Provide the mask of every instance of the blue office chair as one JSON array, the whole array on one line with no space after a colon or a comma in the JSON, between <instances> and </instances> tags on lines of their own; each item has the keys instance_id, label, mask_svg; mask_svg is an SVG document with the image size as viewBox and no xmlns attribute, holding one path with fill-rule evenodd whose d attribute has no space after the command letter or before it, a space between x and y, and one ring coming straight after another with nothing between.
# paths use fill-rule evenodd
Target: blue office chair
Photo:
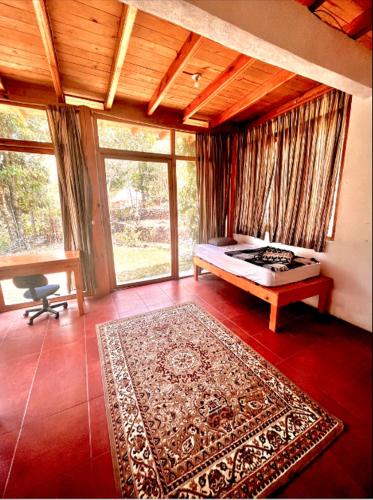
<instances>
[{"instance_id":1,"label":"blue office chair","mask_svg":"<svg viewBox=\"0 0 373 500\"><path fill-rule=\"evenodd\" d=\"M25 311L24 316L27 318L32 311L37 313L30 317L28 324L32 325L35 318L46 312L54 314L57 320L59 317L59 312L54 309L61 306L63 306L65 310L68 306L67 302L49 304L47 297L55 294L60 287L58 284L49 284L45 275L31 275L29 276L18 276L13 279L13 282L16 287L22 289L27 288L28 290L24 293L24 297L28 299L32 299L35 301L42 301L42 307L29 309Z\"/></svg>"}]
</instances>

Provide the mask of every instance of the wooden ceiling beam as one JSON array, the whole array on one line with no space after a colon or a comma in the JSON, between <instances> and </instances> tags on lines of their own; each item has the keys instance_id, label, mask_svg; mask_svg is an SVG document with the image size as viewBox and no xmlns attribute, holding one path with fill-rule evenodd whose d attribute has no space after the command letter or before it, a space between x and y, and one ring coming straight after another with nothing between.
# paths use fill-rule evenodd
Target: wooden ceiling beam
<instances>
[{"instance_id":1,"label":"wooden ceiling beam","mask_svg":"<svg viewBox=\"0 0 373 500\"><path fill-rule=\"evenodd\" d=\"M148 105L148 109L147 113L149 116L153 114L177 77L183 70L186 65L199 47L202 41L202 37L192 32L191 32L161 81L154 93Z\"/></svg>"},{"instance_id":2,"label":"wooden ceiling beam","mask_svg":"<svg viewBox=\"0 0 373 500\"><path fill-rule=\"evenodd\" d=\"M227 121L242 112L246 110L251 106L276 89L297 76L295 73L292 73L285 70L279 70L279 71L266 80L263 84L259 86L252 92L239 101L210 120L210 127L215 127Z\"/></svg>"},{"instance_id":3,"label":"wooden ceiling beam","mask_svg":"<svg viewBox=\"0 0 373 500\"><path fill-rule=\"evenodd\" d=\"M298 2L306 7L312 12L313 12L323 4L325 0L298 0Z\"/></svg>"},{"instance_id":4,"label":"wooden ceiling beam","mask_svg":"<svg viewBox=\"0 0 373 500\"><path fill-rule=\"evenodd\" d=\"M3 80L1 76L0 77L0 95L3 96L6 94L6 88Z\"/></svg>"},{"instance_id":5,"label":"wooden ceiling beam","mask_svg":"<svg viewBox=\"0 0 373 500\"><path fill-rule=\"evenodd\" d=\"M344 32L350 37L355 40L359 39L367 33L372 30L372 8L370 7L361 14L354 19L349 23L343 27Z\"/></svg>"},{"instance_id":6,"label":"wooden ceiling beam","mask_svg":"<svg viewBox=\"0 0 373 500\"><path fill-rule=\"evenodd\" d=\"M44 48L55 91L59 102L65 102L62 84L58 67L57 59L53 43L53 38L51 28L45 3L45 0L32 0L34 10L37 22L41 35L42 41Z\"/></svg>"},{"instance_id":7,"label":"wooden ceiling beam","mask_svg":"<svg viewBox=\"0 0 373 500\"><path fill-rule=\"evenodd\" d=\"M198 95L185 109L183 115L183 122L187 120L219 93L230 83L244 71L256 62L256 60L245 55L240 54L229 66Z\"/></svg>"},{"instance_id":8,"label":"wooden ceiling beam","mask_svg":"<svg viewBox=\"0 0 373 500\"><path fill-rule=\"evenodd\" d=\"M122 10L119 27L116 47L112 66L110 76L108 93L105 102L105 109L111 109L114 100L118 85L121 72L127 51L137 12L137 8L130 5L123 5Z\"/></svg>"},{"instance_id":9,"label":"wooden ceiling beam","mask_svg":"<svg viewBox=\"0 0 373 500\"><path fill-rule=\"evenodd\" d=\"M322 4L326 1L324 0L315 0L311 2L311 3L308 7L308 8L311 12L315 12L318 8L322 6Z\"/></svg>"},{"instance_id":10,"label":"wooden ceiling beam","mask_svg":"<svg viewBox=\"0 0 373 500\"><path fill-rule=\"evenodd\" d=\"M267 113L261 116L255 120L249 123L249 126L252 127L259 125L268 121L274 118L304 104L325 94L335 89L325 85L321 84L316 86L299 97L292 99L285 103L272 109Z\"/></svg>"},{"instance_id":11,"label":"wooden ceiling beam","mask_svg":"<svg viewBox=\"0 0 373 500\"><path fill-rule=\"evenodd\" d=\"M91 110L95 115L103 118L116 120L117 119L137 124L166 128L176 128L177 130L194 131L204 131L206 125L204 122L185 124L182 123L182 114L174 109L162 108L154 115L149 117L147 114L147 105L130 100L115 99L111 110ZM56 104L57 100L53 87L48 87L28 82L28 83L6 78L7 97L0 96L0 103L4 103L41 109L45 109L45 105Z\"/></svg>"}]
</instances>

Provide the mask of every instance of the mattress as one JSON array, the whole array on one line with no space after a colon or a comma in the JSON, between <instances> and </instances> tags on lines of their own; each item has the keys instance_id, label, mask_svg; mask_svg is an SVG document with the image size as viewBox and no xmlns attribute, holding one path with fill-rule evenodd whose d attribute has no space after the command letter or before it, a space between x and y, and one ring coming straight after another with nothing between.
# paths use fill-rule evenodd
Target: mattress
<instances>
[{"instance_id":1,"label":"mattress","mask_svg":"<svg viewBox=\"0 0 373 500\"><path fill-rule=\"evenodd\" d=\"M220 247L208 244L198 244L194 250L194 255L236 276L246 278L258 284L269 287L279 286L300 281L320 275L320 263L314 259L305 259L296 256L294 257L304 262L298 267L284 271L274 271L268 268L259 266L232 256L226 255L226 252L241 252L247 250L251 250L261 248L256 245L244 244L239 244Z\"/></svg>"}]
</instances>

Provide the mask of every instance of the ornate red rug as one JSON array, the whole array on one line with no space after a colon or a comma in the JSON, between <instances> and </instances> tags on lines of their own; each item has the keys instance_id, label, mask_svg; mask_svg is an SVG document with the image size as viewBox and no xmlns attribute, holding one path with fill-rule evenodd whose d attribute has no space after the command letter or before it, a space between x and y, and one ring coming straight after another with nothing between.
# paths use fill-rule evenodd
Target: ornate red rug
<instances>
[{"instance_id":1,"label":"ornate red rug","mask_svg":"<svg viewBox=\"0 0 373 500\"><path fill-rule=\"evenodd\" d=\"M189 303L101 324L97 327L114 466L121 495L125 497L180 498L265 497L308 463L342 431L343 423L320 407L276 369L224 326L194 304Z\"/></svg>"}]
</instances>

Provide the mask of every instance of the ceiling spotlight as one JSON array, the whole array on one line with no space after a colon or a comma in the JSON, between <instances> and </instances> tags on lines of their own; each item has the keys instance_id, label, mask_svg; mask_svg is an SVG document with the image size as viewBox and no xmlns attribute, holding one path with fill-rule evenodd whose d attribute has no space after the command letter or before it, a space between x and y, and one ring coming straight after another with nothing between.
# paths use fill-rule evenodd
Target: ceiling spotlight
<instances>
[{"instance_id":1,"label":"ceiling spotlight","mask_svg":"<svg viewBox=\"0 0 373 500\"><path fill-rule=\"evenodd\" d=\"M195 73L191 75L192 80L194 81L194 86L195 88L199 88L200 84L199 82L202 76L202 74L200 73Z\"/></svg>"}]
</instances>

